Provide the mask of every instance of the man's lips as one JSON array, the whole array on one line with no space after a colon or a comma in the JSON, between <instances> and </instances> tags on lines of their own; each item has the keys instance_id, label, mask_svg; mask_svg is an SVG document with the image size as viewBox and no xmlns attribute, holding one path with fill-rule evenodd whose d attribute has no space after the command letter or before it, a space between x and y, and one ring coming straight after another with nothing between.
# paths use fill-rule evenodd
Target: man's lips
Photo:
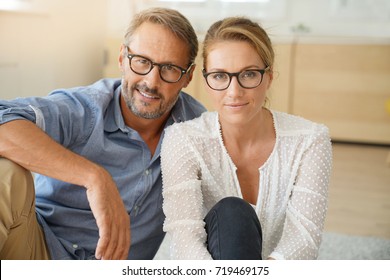
<instances>
[{"instance_id":1,"label":"man's lips","mask_svg":"<svg viewBox=\"0 0 390 280\"><path fill-rule=\"evenodd\" d=\"M146 98L151 99L159 99L159 97L155 95L152 95L144 91L138 89L138 91L140 94L141 95Z\"/></svg>"}]
</instances>

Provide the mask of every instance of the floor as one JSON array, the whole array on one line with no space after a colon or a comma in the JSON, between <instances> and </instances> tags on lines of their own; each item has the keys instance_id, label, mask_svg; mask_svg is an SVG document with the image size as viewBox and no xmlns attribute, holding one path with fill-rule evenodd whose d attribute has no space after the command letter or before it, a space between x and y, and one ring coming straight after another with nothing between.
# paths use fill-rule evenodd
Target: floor
<instances>
[{"instance_id":1,"label":"floor","mask_svg":"<svg viewBox=\"0 0 390 280\"><path fill-rule=\"evenodd\" d=\"M329 203L327 219L325 225L325 231L339 233L354 235L379 237L383 238L390 239L390 151L390 147L351 144L337 143L333 143L333 169L329 191Z\"/></svg>"}]
</instances>

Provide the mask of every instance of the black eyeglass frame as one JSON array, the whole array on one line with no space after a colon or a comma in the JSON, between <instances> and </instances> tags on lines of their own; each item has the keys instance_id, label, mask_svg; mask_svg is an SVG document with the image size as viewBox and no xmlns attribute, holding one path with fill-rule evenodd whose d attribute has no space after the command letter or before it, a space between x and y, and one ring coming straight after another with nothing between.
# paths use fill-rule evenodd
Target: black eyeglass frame
<instances>
[{"instance_id":1,"label":"black eyeglass frame","mask_svg":"<svg viewBox=\"0 0 390 280\"><path fill-rule=\"evenodd\" d=\"M264 75L264 73L268 71L270 68L268 65L266 68L262 69L248 69L242 70L244 71L229 73L231 72L222 71L206 72L205 68L202 71L203 76L205 79L208 86L212 89L217 91L221 91L226 90L230 86L232 79L232 77L236 77L237 80L239 84L242 88L248 89L252 89L258 87L262 82ZM248 71L252 71L259 72L261 75L261 79L259 83L256 86L248 87L242 85L239 78L239 75ZM229 77L229 82L225 88L220 89L216 89L211 86L210 85L208 81L207 77L212 74L217 74L215 73L220 73L227 74Z\"/></svg>"},{"instance_id":2,"label":"black eyeglass frame","mask_svg":"<svg viewBox=\"0 0 390 280\"><path fill-rule=\"evenodd\" d=\"M130 54L129 52L129 48L130 47L126 46L127 50L127 57L129 60L129 65L131 70L135 73L139 75L146 75L150 73L154 67L154 66L158 66L159 68L159 72L160 78L164 81L168 83L175 83L179 81L180 81L183 76L183 75L187 74L194 64L195 63L190 63L190 64L187 69L185 69L177 65L168 63L158 63L154 62L148 58L145 57L141 55L134 54ZM135 57L139 57L148 61L150 61L150 65L151 65L150 69L145 73L141 73L134 70L131 65L131 59ZM177 80L173 81L169 81L163 78L162 74L161 73L161 69L165 66L171 66L176 67L180 69L180 76Z\"/></svg>"}]
</instances>

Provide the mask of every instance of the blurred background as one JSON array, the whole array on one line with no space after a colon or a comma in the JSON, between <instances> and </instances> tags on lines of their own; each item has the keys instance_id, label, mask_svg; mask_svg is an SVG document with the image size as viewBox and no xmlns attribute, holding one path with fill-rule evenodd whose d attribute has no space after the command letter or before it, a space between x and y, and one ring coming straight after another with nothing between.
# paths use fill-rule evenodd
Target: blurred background
<instances>
[{"instance_id":1,"label":"blurred background","mask_svg":"<svg viewBox=\"0 0 390 280\"><path fill-rule=\"evenodd\" d=\"M376 259L390 259L390 0L184 0L180 1L152 0L0 0L0 99L9 99L28 96L46 96L52 89L90 84L103 77L120 77L117 60L123 36L129 21L136 12L149 7L158 6L174 8L182 12L193 23L201 42L205 32L211 23L225 16L243 15L258 21L269 33L276 52L275 77L270 94L270 108L298 115L327 125L330 129L334 150L334 165L330 189L329 208L325 231L323 258ZM195 76L187 91L202 102L209 110L213 109L205 90L201 74L202 62L199 55ZM349 242L351 246L345 249L344 245Z\"/></svg>"}]
</instances>

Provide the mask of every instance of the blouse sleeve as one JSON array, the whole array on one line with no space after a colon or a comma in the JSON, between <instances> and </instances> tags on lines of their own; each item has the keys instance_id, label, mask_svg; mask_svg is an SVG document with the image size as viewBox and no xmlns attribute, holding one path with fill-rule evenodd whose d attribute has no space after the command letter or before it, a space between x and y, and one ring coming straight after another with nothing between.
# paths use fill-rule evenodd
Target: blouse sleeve
<instances>
[{"instance_id":1,"label":"blouse sleeve","mask_svg":"<svg viewBox=\"0 0 390 280\"><path fill-rule=\"evenodd\" d=\"M327 128L321 125L310 141L308 147L304 150L299 163L294 185L288 203L286 216L282 236L278 245L270 257L277 259L316 259L319 251L327 208L328 190L332 164L332 152L331 143Z\"/></svg>"},{"instance_id":2,"label":"blouse sleeve","mask_svg":"<svg viewBox=\"0 0 390 280\"><path fill-rule=\"evenodd\" d=\"M170 237L171 241L170 250L170 255L171 259L212 259L206 247L206 237L205 224L203 220L203 199L201 187L200 173L200 169L195 150L188 136L185 135L181 125L173 125L166 130L162 146L161 159L161 163L163 183L163 210L166 217L163 228Z\"/></svg>"}]
</instances>

